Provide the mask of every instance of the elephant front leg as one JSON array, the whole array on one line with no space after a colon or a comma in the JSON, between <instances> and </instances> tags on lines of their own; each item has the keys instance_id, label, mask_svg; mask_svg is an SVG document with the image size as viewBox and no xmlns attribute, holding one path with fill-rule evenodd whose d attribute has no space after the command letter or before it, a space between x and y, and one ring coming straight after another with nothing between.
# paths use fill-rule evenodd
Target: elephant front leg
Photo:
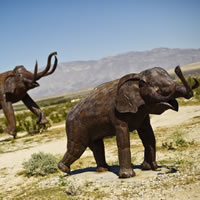
<instances>
[{"instance_id":1,"label":"elephant front leg","mask_svg":"<svg viewBox=\"0 0 200 200\"><path fill-rule=\"evenodd\" d=\"M119 178L127 178L135 176L135 173L132 168L131 164L131 160L130 143L130 137L128 128L126 124L121 124L116 127L116 134L118 150L119 163L120 167Z\"/></svg>"},{"instance_id":2,"label":"elephant front leg","mask_svg":"<svg viewBox=\"0 0 200 200\"><path fill-rule=\"evenodd\" d=\"M5 98L1 103L2 108L6 118L8 122L8 126L5 130L7 133L11 135L12 135L15 139L17 134L16 129L16 119L14 113L13 106L12 108L12 103L10 102L6 102Z\"/></svg>"},{"instance_id":3,"label":"elephant front leg","mask_svg":"<svg viewBox=\"0 0 200 200\"><path fill-rule=\"evenodd\" d=\"M30 111L35 114L38 118L37 123L39 124L46 125L44 124L48 123L48 121L45 116L44 114L39 107L27 93L24 98L22 100L23 102Z\"/></svg>"},{"instance_id":4,"label":"elephant front leg","mask_svg":"<svg viewBox=\"0 0 200 200\"><path fill-rule=\"evenodd\" d=\"M142 125L138 130L139 136L142 141L144 148L144 160L142 164L142 168L145 170L149 170L150 169L155 170L157 169L156 156L156 142L153 130L151 126L149 116L147 116Z\"/></svg>"}]
</instances>

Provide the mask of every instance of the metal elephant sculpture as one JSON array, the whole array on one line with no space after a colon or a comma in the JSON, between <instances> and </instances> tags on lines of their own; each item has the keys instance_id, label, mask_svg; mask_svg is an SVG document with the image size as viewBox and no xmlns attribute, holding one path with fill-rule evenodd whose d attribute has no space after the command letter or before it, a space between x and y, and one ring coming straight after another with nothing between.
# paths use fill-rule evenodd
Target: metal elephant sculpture
<instances>
[{"instance_id":1,"label":"metal elephant sculpture","mask_svg":"<svg viewBox=\"0 0 200 200\"><path fill-rule=\"evenodd\" d=\"M6 128L6 132L7 132L15 138L17 133L16 132L16 120L12 104L22 100L25 105L38 117L37 123L40 124L44 124L48 123L48 121L39 107L28 94L27 91L34 88L39 86L39 85L36 81L45 76L52 74L55 70L57 66L57 57L55 56L55 61L53 67L50 72L51 64L51 60L52 56L57 55L57 53L53 51L48 57L47 65L45 69L41 72L38 73L38 70L37 61L36 61L34 73L32 73L26 70L24 66L16 66L13 71L3 72L5 73L0 74L0 109L3 109L3 111L8 122L8 127Z\"/></svg>"},{"instance_id":2,"label":"metal elephant sculpture","mask_svg":"<svg viewBox=\"0 0 200 200\"><path fill-rule=\"evenodd\" d=\"M178 111L178 103L175 98L182 97L188 99L192 97L193 93L192 89L199 87L199 82L195 79L195 84L191 87L189 86L184 77L179 66L174 69L177 75L183 83L183 86L172 80L168 73L163 69L158 67L146 70L138 74L130 74L126 75L120 79L109 82L99 86L88 96L81 102L72 108L67 117L66 123L67 137L67 151L62 159L58 164L59 169L66 173L70 173L70 165L80 157L88 146L92 151L97 164L96 171L100 172L109 170L105 159L105 155L103 139L109 136L116 136L118 150L119 166L120 164L119 178L126 178L134 176L136 175L131 166L130 137L129 132L136 129L144 146L144 160L142 164L142 168L147 170L151 169L153 170L157 169L156 156L156 143L154 133L151 126L149 114L160 114L169 109Z\"/></svg>"}]
</instances>

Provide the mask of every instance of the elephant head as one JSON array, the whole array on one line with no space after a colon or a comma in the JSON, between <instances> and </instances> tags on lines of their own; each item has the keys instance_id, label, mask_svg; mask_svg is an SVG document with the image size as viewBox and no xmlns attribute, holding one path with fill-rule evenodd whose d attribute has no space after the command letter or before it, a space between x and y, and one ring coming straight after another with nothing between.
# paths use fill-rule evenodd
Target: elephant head
<instances>
[{"instance_id":1,"label":"elephant head","mask_svg":"<svg viewBox=\"0 0 200 200\"><path fill-rule=\"evenodd\" d=\"M16 135L16 121L14 111L12 104L22 100L26 107L32 111L38 118L37 123L40 124L44 125L49 122L48 121L45 117L44 113L41 111L39 107L28 94L27 91L36 87L40 85L37 82L40 78L51 74L54 72L57 66L57 57L55 56L55 61L52 69L50 71L51 64L51 60L52 56L57 55L57 53L53 51L48 57L47 65L45 69L41 72L38 73L38 70L37 61L36 61L34 73L32 73L26 70L24 66L16 66L13 71L3 72L5 73L0 74L0 109L3 109L3 111L8 122L8 127L6 128L6 132L10 133L15 139Z\"/></svg>"},{"instance_id":2,"label":"elephant head","mask_svg":"<svg viewBox=\"0 0 200 200\"><path fill-rule=\"evenodd\" d=\"M16 66L13 71L11 71L7 77L6 77L4 85L4 89L5 93L12 94L16 93L20 93L28 91L30 89L32 89L39 86L39 85L37 82L40 78L51 74L54 72L57 66L57 57L55 56L55 61L53 67L51 71L49 71L51 66L51 60L52 56L57 55L57 53L56 52L52 52L48 57L47 65L45 69L41 72L38 73L38 66L37 61L36 61L34 73L32 73L26 70L24 66Z\"/></svg>"},{"instance_id":3,"label":"elephant head","mask_svg":"<svg viewBox=\"0 0 200 200\"><path fill-rule=\"evenodd\" d=\"M175 67L175 72L180 79L183 85L180 84L172 80L172 79L169 75L164 69L156 67L151 69L146 70L138 74L129 74L121 78L118 83L116 102L116 109L121 113L125 113L129 112L132 113L136 113L142 106L145 107L150 114L162 114L165 110L170 109L178 111L178 103L175 98L182 97L188 99L193 96L193 90L199 86L198 80L194 79L195 83L192 87L189 86L183 75L179 66Z\"/></svg>"}]
</instances>

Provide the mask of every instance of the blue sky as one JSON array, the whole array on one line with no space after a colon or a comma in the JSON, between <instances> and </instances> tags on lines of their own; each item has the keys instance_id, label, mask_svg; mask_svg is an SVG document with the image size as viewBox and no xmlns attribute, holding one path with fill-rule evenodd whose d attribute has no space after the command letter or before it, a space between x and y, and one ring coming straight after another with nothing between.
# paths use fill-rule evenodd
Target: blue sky
<instances>
[{"instance_id":1,"label":"blue sky","mask_svg":"<svg viewBox=\"0 0 200 200\"><path fill-rule=\"evenodd\" d=\"M88 60L99 59L106 56L111 56L130 51L141 51L159 47L180 48L200 48L200 0L0 0L0 73L6 71L13 69L16 65L23 65L28 69L33 70L37 58L40 67L46 65L47 55L53 51L57 51L59 62L78 60Z\"/></svg>"}]
</instances>

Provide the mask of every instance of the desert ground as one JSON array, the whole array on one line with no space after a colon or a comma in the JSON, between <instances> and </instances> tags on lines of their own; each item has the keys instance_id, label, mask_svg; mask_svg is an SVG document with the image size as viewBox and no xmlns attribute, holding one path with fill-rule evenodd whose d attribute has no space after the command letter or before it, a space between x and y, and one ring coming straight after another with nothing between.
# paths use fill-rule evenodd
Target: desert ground
<instances>
[{"instance_id":1,"label":"desert ground","mask_svg":"<svg viewBox=\"0 0 200 200\"><path fill-rule=\"evenodd\" d=\"M59 161L66 149L66 142L65 127L64 123L54 127L46 132L33 136L27 135L23 133L18 134L18 138L14 140L9 135L0 135L0 199L84 199L142 199L167 200L171 199L186 200L195 200L200 199L200 105L194 105L192 106L180 106L179 112L167 111L164 114L151 116L151 120L157 142L157 160L159 167L157 171L145 171L141 170L140 165L143 160L143 147L139 138L136 133L131 133L131 148L133 168L136 173L135 177L127 179L119 179L117 175L119 168L116 143L115 138L105 139L106 158L110 168L110 172L99 173L95 172L95 162L91 152L88 148L80 159L73 164L71 168L71 175L68 176L59 171L51 175L44 177L29 177L25 176L22 163L26 160L30 158L31 154L41 152L50 153L56 156Z\"/></svg>"}]
</instances>

